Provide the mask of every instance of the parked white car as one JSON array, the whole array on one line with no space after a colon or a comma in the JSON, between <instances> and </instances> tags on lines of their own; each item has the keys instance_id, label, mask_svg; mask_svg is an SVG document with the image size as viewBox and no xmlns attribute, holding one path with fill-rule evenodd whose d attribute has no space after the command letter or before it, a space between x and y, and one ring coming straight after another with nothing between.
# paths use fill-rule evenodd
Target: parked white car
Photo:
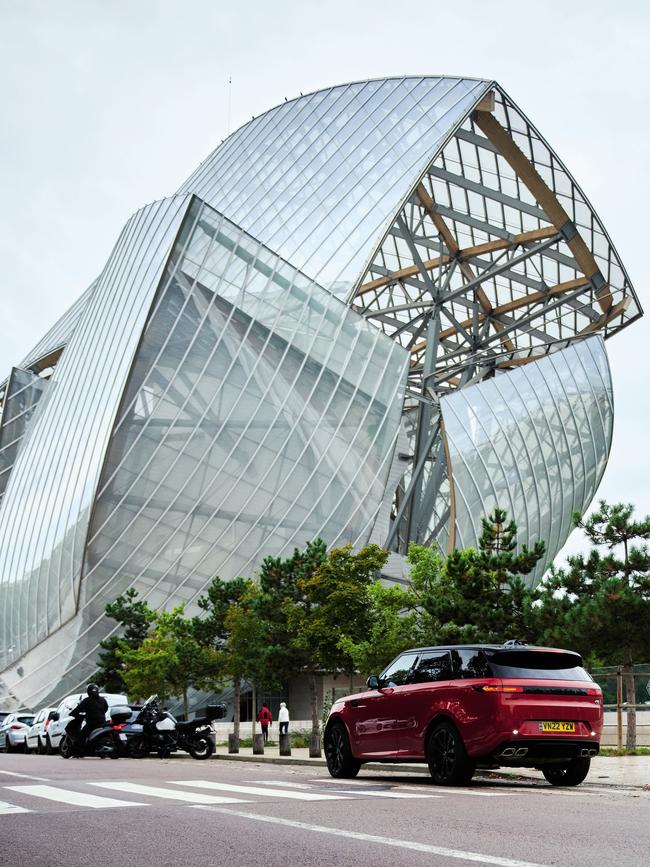
<instances>
[{"instance_id":1,"label":"parked white car","mask_svg":"<svg viewBox=\"0 0 650 867\"><path fill-rule=\"evenodd\" d=\"M33 720L33 714L20 713L10 713L6 715L0 724L0 751L12 752L24 750L25 735Z\"/></svg>"},{"instance_id":2,"label":"parked white car","mask_svg":"<svg viewBox=\"0 0 650 867\"><path fill-rule=\"evenodd\" d=\"M27 730L25 740L25 752L28 753L34 751L41 755L47 752L47 747L45 738L50 721L50 715L56 708L46 707L38 711L35 716L31 727Z\"/></svg>"},{"instance_id":3,"label":"parked white car","mask_svg":"<svg viewBox=\"0 0 650 867\"><path fill-rule=\"evenodd\" d=\"M45 740L47 753L57 752L61 740L65 732L65 728L72 718L71 712L86 696L86 692L70 695L63 699L57 708L54 717L48 725ZM100 693L101 697L105 698L109 707L107 718L109 720L111 707L128 705L128 699L126 695L118 694Z\"/></svg>"}]
</instances>

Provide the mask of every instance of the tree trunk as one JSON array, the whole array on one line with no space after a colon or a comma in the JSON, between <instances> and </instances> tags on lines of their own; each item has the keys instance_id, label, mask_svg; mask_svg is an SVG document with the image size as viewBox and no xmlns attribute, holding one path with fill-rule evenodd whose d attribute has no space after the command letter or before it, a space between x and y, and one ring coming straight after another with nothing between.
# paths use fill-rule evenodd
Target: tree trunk
<instances>
[{"instance_id":1,"label":"tree trunk","mask_svg":"<svg viewBox=\"0 0 650 867\"><path fill-rule=\"evenodd\" d=\"M185 719L188 721L189 713L188 691L186 687L183 692L183 711Z\"/></svg>"},{"instance_id":2,"label":"tree trunk","mask_svg":"<svg viewBox=\"0 0 650 867\"><path fill-rule=\"evenodd\" d=\"M234 728L234 736L238 742L240 738L241 705L241 681L238 675L233 678L234 696L234 710L233 714Z\"/></svg>"},{"instance_id":3,"label":"tree trunk","mask_svg":"<svg viewBox=\"0 0 650 867\"><path fill-rule=\"evenodd\" d=\"M625 685L627 708L627 723L626 746L627 750L635 750L637 741L636 734L636 709L634 706L636 702L635 694L632 656L630 651L626 650L624 656L623 674Z\"/></svg>"},{"instance_id":4,"label":"tree trunk","mask_svg":"<svg viewBox=\"0 0 650 867\"><path fill-rule=\"evenodd\" d=\"M318 713L318 706L316 682L316 675L312 673L309 676L310 702L311 706L311 711L312 727L311 732L312 736L320 735L320 727Z\"/></svg>"},{"instance_id":5,"label":"tree trunk","mask_svg":"<svg viewBox=\"0 0 650 867\"><path fill-rule=\"evenodd\" d=\"M349 676L349 689L350 693L354 693L354 671L350 671Z\"/></svg>"},{"instance_id":6,"label":"tree trunk","mask_svg":"<svg viewBox=\"0 0 650 867\"><path fill-rule=\"evenodd\" d=\"M253 742L255 737L256 731L256 719L257 715L256 708L256 691L255 684L253 681L252 685L252 734Z\"/></svg>"}]
</instances>

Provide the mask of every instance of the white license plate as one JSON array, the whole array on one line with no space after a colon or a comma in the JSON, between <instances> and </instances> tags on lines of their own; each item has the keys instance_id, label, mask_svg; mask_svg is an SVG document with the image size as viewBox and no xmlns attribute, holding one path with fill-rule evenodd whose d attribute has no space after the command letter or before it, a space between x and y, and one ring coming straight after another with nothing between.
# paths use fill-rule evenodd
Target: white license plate
<instances>
[{"instance_id":1,"label":"white license plate","mask_svg":"<svg viewBox=\"0 0 650 867\"><path fill-rule=\"evenodd\" d=\"M119 739L122 741L126 742L127 741L127 737L126 734L120 733L119 735Z\"/></svg>"}]
</instances>

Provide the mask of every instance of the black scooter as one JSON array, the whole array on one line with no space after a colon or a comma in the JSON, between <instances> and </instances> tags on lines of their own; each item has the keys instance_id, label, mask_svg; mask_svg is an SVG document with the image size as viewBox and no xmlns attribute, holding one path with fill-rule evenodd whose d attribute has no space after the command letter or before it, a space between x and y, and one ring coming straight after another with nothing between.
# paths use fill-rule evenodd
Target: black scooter
<instances>
[{"instance_id":1,"label":"black scooter","mask_svg":"<svg viewBox=\"0 0 650 867\"><path fill-rule=\"evenodd\" d=\"M65 759L90 756L115 759L119 758L122 750L122 739L118 730L112 726L122 718L127 718L131 713L131 708L111 708L111 722L107 722L91 731L82 744L79 737L83 719L73 718L66 726L65 733L59 745L59 753Z\"/></svg>"}]
</instances>

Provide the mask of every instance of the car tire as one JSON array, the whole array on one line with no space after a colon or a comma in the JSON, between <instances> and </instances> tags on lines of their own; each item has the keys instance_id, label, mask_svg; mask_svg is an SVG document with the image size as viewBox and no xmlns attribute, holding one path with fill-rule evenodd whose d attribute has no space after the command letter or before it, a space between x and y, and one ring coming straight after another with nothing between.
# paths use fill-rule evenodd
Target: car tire
<instances>
[{"instance_id":1,"label":"car tire","mask_svg":"<svg viewBox=\"0 0 650 867\"><path fill-rule=\"evenodd\" d=\"M67 759L71 758L73 754L73 743L70 737L66 733L61 740L59 746L59 753L62 758Z\"/></svg>"},{"instance_id":2,"label":"car tire","mask_svg":"<svg viewBox=\"0 0 650 867\"><path fill-rule=\"evenodd\" d=\"M467 755L463 741L460 735L451 723L441 722L432 729L428 738L426 755L429 769L433 782L437 785L457 786L466 785L470 782L475 770L475 765Z\"/></svg>"},{"instance_id":3,"label":"car tire","mask_svg":"<svg viewBox=\"0 0 650 867\"><path fill-rule=\"evenodd\" d=\"M46 752L46 748L44 744L42 742L41 738L39 737L37 741L37 750L36 750L38 755L44 755Z\"/></svg>"},{"instance_id":4,"label":"car tire","mask_svg":"<svg viewBox=\"0 0 650 867\"><path fill-rule=\"evenodd\" d=\"M565 765L549 765L541 768L543 775L550 784L554 786L576 786L583 782L589 772L590 766L590 758L575 758Z\"/></svg>"},{"instance_id":5,"label":"car tire","mask_svg":"<svg viewBox=\"0 0 650 867\"><path fill-rule=\"evenodd\" d=\"M327 766L330 775L335 778L353 778L357 776L362 763L353 756L345 726L339 722L335 722L325 731L324 749Z\"/></svg>"},{"instance_id":6,"label":"car tire","mask_svg":"<svg viewBox=\"0 0 650 867\"><path fill-rule=\"evenodd\" d=\"M46 738L46 746L45 751L46 755L53 755L58 752L58 749L53 746L48 734Z\"/></svg>"},{"instance_id":7,"label":"car tire","mask_svg":"<svg viewBox=\"0 0 650 867\"><path fill-rule=\"evenodd\" d=\"M24 754L29 755L32 751L30 747L28 745L27 738L23 743L23 750Z\"/></svg>"}]
</instances>

